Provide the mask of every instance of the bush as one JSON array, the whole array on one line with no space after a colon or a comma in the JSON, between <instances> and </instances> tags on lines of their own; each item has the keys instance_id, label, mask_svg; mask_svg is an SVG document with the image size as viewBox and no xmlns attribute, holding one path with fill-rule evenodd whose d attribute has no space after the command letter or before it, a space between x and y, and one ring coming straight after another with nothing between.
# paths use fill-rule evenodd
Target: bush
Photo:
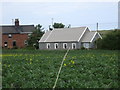
<instances>
[{"instance_id":1,"label":"bush","mask_svg":"<svg viewBox=\"0 0 120 90\"><path fill-rule=\"evenodd\" d=\"M14 46L13 49L18 49L18 47L16 46Z\"/></svg>"},{"instance_id":2,"label":"bush","mask_svg":"<svg viewBox=\"0 0 120 90\"><path fill-rule=\"evenodd\" d=\"M120 30L116 30L112 31L110 33L106 34L105 38L104 36L103 39L98 39L96 42L97 48L100 49L105 49L116 50L120 50L120 45L119 47L120 43Z\"/></svg>"},{"instance_id":3,"label":"bush","mask_svg":"<svg viewBox=\"0 0 120 90\"><path fill-rule=\"evenodd\" d=\"M85 50L86 48L85 47L81 47L81 50Z\"/></svg>"}]
</instances>

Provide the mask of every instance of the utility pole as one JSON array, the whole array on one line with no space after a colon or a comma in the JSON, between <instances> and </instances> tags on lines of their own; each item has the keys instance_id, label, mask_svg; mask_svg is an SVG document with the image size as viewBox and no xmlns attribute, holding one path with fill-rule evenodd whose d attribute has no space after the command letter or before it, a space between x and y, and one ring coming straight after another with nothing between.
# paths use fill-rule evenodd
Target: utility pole
<instances>
[{"instance_id":1,"label":"utility pole","mask_svg":"<svg viewBox=\"0 0 120 90\"><path fill-rule=\"evenodd\" d=\"M96 30L98 33L98 21L97 24L97 30Z\"/></svg>"},{"instance_id":2,"label":"utility pole","mask_svg":"<svg viewBox=\"0 0 120 90\"><path fill-rule=\"evenodd\" d=\"M52 27L53 29L53 24L54 20L53 22L54 19L52 17Z\"/></svg>"},{"instance_id":3,"label":"utility pole","mask_svg":"<svg viewBox=\"0 0 120 90\"><path fill-rule=\"evenodd\" d=\"M96 31L98 34L98 23L97 21L96 27ZM97 40L96 42L96 50L97 48Z\"/></svg>"}]
</instances>

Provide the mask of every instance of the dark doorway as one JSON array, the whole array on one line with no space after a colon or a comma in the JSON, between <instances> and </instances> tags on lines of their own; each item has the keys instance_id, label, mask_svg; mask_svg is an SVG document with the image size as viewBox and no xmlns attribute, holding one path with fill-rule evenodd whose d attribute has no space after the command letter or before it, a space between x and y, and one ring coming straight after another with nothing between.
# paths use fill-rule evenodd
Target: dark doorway
<instances>
[{"instance_id":1,"label":"dark doorway","mask_svg":"<svg viewBox=\"0 0 120 90\"><path fill-rule=\"evenodd\" d=\"M16 41L13 41L13 47L17 46L16 45Z\"/></svg>"}]
</instances>

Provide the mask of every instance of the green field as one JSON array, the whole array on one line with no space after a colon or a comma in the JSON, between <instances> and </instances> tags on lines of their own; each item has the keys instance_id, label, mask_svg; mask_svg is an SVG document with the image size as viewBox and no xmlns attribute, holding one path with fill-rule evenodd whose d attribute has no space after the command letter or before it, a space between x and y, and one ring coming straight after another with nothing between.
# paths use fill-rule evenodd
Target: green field
<instances>
[{"instance_id":1,"label":"green field","mask_svg":"<svg viewBox=\"0 0 120 90\"><path fill-rule=\"evenodd\" d=\"M3 50L2 59L2 72L3 78L2 80L3 88L52 88L56 79L57 74L62 60L64 55L66 52L66 50L56 51L51 51L29 50ZM103 50L70 50L65 60L57 83L56 88L117 88L119 87L118 82L118 53L117 51Z\"/></svg>"}]
</instances>

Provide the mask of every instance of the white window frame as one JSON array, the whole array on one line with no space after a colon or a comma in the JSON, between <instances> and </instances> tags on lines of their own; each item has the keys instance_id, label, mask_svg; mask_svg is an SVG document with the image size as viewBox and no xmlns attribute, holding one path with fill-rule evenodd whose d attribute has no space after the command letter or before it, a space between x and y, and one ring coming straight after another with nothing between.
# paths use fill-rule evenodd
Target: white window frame
<instances>
[{"instance_id":1,"label":"white window frame","mask_svg":"<svg viewBox=\"0 0 120 90\"><path fill-rule=\"evenodd\" d=\"M6 41L7 44L6 45L4 41L4 47L7 47L8 46L8 42Z\"/></svg>"},{"instance_id":2,"label":"white window frame","mask_svg":"<svg viewBox=\"0 0 120 90\"><path fill-rule=\"evenodd\" d=\"M67 43L64 43L63 42L63 49L66 49L67 49L68 45L67 47ZM64 46L66 44L66 48Z\"/></svg>"},{"instance_id":3,"label":"white window frame","mask_svg":"<svg viewBox=\"0 0 120 90\"><path fill-rule=\"evenodd\" d=\"M26 40L24 40L24 45L28 45L28 41Z\"/></svg>"},{"instance_id":4,"label":"white window frame","mask_svg":"<svg viewBox=\"0 0 120 90\"><path fill-rule=\"evenodd\" d=\"M50 48L50 43L47 43L46 46L47 50L48 49ZM48 47L49 45L49 48Z\"/></svg>"},{"instance_id":5,"label":"white window frame","mask_svg":"<svg viewBox=\"0 0 120 90\"><path fill-rule=\"evenodd\" d=\"M84 43L83 47L84 45L84 49L85 47L86 49L90 48L90 43Z\"/></svg>"},{"instance_id":6,"label":"white window frame","mask_svg":"<svg viewBox=\"0 0 120 90\"><path fill-rule=\"evenodd\" d=\"M58 43L54 43L54 48L56 49L59 48ZM56 47L57 44L57 48Z\"/></svg>"},{"instance_id":7,"label":"white window frame","mask_svg":"<svg viewBox=\"0 0 120 90\"><path fill-rule=\"evenodd\" d=\"M76 43L72 43L72 49L76 49ZM75 48L73 48L73 45L75 45Z\"/></svg>"},{"instance_id":8,"label":"white window frame","mask_svg":"<svg viewBox=\"0 0 120 90\"><path fill-rule=\"evenodd\" d=\"M8 38L12 38L12 34L8 34Z\"/></svg>"}]
</instances>

